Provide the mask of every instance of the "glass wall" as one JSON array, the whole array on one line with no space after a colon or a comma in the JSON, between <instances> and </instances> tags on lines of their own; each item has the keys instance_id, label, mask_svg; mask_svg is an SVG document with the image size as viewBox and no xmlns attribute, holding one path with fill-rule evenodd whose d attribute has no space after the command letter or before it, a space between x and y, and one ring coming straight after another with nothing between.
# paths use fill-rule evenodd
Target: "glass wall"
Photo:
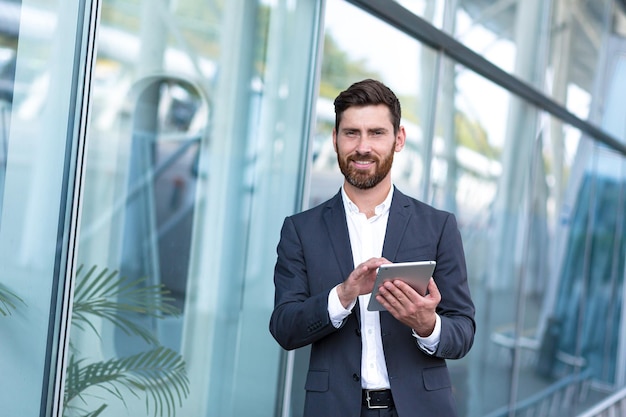
<instances>
[{"instance_id":1,"label":"glass wall","mask_svg":"<svg viewBox=\"0 0 626 417\"><path fill-rule=\"evenodd\" d=\"M284 217L300 208L311 110L309 104L314 93L317 40L321 10L317 1L278 2L166 0L104 0L102 6L93 91L80 241L65 403L67 416L101 415L264 416L280 414L283 354L267 329L273 304L272 276L279 231Z\"/></svg>"}]
</instances>

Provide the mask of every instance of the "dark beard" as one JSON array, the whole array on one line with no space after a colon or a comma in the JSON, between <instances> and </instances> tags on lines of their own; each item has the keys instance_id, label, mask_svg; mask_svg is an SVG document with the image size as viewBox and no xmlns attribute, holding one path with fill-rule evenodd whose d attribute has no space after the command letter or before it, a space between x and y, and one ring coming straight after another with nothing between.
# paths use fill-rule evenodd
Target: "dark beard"
<instances>
[{"instance_id":1,"label":"dark beard","mask_svg":"<svg viewBox=\"0 0 626 417\"><path fill-rule=\"evenodd\" d=\"M375 161L377 165L375 172L371 174L350 167L348 162L350 160L342 159L338 153L337 157L340 170L348 183L355 187L363 190L372 188L379 184L389 173L392 166L394 154L393 149L383 160L376 159ZM358 159L363 155L356 153L353 159Z\"/></svg>"}]
</instances>

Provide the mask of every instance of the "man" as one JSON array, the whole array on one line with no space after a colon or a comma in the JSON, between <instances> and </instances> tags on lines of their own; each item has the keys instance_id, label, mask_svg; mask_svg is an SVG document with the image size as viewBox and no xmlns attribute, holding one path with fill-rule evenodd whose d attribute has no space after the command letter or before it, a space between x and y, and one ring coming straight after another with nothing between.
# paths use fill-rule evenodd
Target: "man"
<instances>
[{"instance_id":1,"label":"man","mask_svg":"<svg viewBox=\"0 0 626 417\"><path fill-rule=\"evenodd\" d=\"M375 80L365 80L354 84L336 98L333 142L341 171L345 178L342 188L333 198L317 207L285 219L277 251L278 256L275 268L275 307L270 320L270 331L281 346L288 351L311 344L311 354L306 383L305 417L393 417L452 417L457 415L446 360L461 358L471 349L475 333L474 306L469 293L463 248L455 218L452 214L437 210L403 194L393 186L390 175L394 153L403 150L406 138L405 129L400 124L401 113L399 100L388 87ZM435 260L437 264L426 296L422 296L401 280L395 280L382 285L377 299L387 310L380 312L367 311L367 307L378 267L384 263Z\"/></svg>"}]
</instances>

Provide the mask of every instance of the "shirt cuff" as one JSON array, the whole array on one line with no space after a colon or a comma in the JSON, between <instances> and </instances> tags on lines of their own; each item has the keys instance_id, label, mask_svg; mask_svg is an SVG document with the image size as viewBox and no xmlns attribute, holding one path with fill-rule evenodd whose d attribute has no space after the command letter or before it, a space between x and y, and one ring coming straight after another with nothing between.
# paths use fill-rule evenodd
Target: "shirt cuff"
<instances>
[{"instance_id":1,"label":"shirt cuff","mask_svg":"<svg viewBox=\"0 0 626 417\"><path fill-rule=\"evenodd\" d=\"M436 313L436 321L435 326L433 331L430 336L424 337L419 336L412 328L412 335L416 338L419 345L425 352L431 355L435 353L437 349L438 345L440 341L441 329L441 321L440 316Z\"/></svg>"},{"instance_id":2,"label":"shirt cuff","mask_svg":"<svg viewBox=\"0 0 626 417\"><path fill-rule=\"evenodd\" d=\"M341 327L344 319L351 314L352 310L356 303L356 298L348 307L348 309L344 308L339 299L336 286L330 292L328 296L328 311L330 319L334 327L337 328Z\"/></svg>"}]
</instances>

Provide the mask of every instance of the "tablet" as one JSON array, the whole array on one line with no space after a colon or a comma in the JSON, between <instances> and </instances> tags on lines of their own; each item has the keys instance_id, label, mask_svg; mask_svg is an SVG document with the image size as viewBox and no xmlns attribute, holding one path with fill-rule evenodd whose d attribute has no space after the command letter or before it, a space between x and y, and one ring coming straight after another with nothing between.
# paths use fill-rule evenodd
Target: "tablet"
<instances>
[{"instance_id":1,"label":"tablet","mask_svg":"<svg viewBox=\"0 0 626 417\"><path fill-rule=\"evenodd\" d=\"M407 283L421 295L426 295L428 284L434 270L436 263L435 261L421 261L419 262L409 262L384 264L379 267L377 275L367 309L370 311L382 311L386 309L376 300L376 296L380 287L385 281L399 279Z\"/></svg>"}]
</instances>

